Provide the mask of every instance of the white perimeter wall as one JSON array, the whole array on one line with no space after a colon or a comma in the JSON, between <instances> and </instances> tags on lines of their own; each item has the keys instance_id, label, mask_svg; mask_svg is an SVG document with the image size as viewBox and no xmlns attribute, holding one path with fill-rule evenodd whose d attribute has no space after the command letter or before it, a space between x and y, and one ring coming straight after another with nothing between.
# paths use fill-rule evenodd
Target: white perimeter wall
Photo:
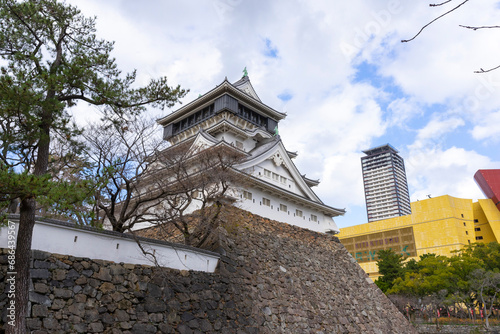
<instances>
[{"instance_id":1,"label":"white perimeter wall","mask_svg":"<svg viewBox=\"0 0 500 334\"><path fill-rule=\"evenodd\" d=\"M117 235L108 234L98 231L93 231L73 226L64 226L48 222L37 221L33 233L32 249L53 253L81 257L134 264L149 265L155 265L151 256L145 256L135 240ZM182 270L191 270L207 272L214 272L219 260L217 253L199 251L190 247L168 243L158 243L146 241L141 241L141 245L145 250L154 253L159 265L163 267ZM8 227L0 227L0 248L8 248ZM15 223L17 237L18 220L9 220L9 224Z\"/></svg>"}]
</instances>

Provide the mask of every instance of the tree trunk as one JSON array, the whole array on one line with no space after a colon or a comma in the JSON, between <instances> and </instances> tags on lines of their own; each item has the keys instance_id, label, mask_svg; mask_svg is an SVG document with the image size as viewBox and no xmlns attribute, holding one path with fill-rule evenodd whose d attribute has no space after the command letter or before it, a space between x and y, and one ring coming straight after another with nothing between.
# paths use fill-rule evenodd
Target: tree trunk
<instances>
[{"instance_id":1,"label":"tree trunk","mask_svg":"<svg viewBox=\"0 0 500 334\"><path fill-rule=\"evenodd\" d=\"M15 268L16 273L15 312L16 317L14 322L15 326L7 326L7 334L26 334L26 317L29 316L28 312L30 273L31 249L33 230L35 225L36 199L32 197L21 199L19 226L16 245ZM45 174L48 168L48 161L50 145L50 135L51 113L45 109L44 114L43 122L41 126L42 133L38 144L37 157L34 169L34 175L39 176Z\"/></svg>"},{"instance_id":2,"label":"tree trunk","mask_svg":"<svg viewBox=\"0 0 500 334\"><path fill-rule=\"evenodd\" d=\"M15 299L15 313L14 326L7 324L6 329L6 333L11 334L22 334L26 333L26 317L29 316L28 311L29 289L30 277L29 273L31 257L31 251L32 235L35 222L35 211L36 203L34 198L21 200L20 213L20 217L15 256Z\"/></svg>"},{"instance_id":3,"label":"tree trunk","mask_svg":"<svg viewBox=\"0 0 500 334\"><path fill-rule=\"evenodd\" d=\"M487 313L486 304L483 303L483 312L485 320L485 325L488 330L490 328L489 323L489 315Z\"/></svg>"}]
</instances>

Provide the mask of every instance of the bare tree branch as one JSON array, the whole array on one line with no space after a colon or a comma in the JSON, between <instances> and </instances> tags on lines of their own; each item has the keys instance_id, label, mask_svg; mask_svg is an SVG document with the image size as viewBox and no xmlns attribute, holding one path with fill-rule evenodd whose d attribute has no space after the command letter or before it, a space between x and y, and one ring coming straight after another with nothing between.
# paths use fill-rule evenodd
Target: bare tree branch
<instances>
[{"instance_id":1,"label":"bare tree branch","mask_svg":"<svg viewBox=\"0 0 500 334\"><path fill-rule=\"evenodd\" d=\"M94 162L96 173L107 179L106 183L95 195L94 213L99 225L110 225L115 231L124 232L133 228L157 225L170 225L182 233L185 243L193 245L204 242L210 230L216 227L219 212L211 206L220 209L221 203L227 202L229 192L232 185L242 184L242 177L231 168L245 156L243 152L224 144L206 148L193 147L194 140L190 140L172 147L164 148L165 143L154 136L159 132L154 121L137 118L127 122L128 126L118 127L113 123L103 126L91 126L84 135L90 146L88 156ZM194 227L193 219L202 222Z\"/></svg>"},{"instance_id":2,"label":"bare tree branch","mask_svg":"<svg viewBox=\"0 0 500 334\"><path fill-rule=\"evenodd\" d=\"M470 0L465 0L457 6L445 13L439 16L422 27L418 33L410 39L406 40L401 40L401 42L406 43L404 42L409 42L415 39L423 30L436 21L454 11Z\"/></svg>"},{"instance_id":3,"label":"bare tree branch","mask_svg":"<svg viewBox=\"0 0 500 334\"><path fill-rule=\"evenodd\" d=\"M500 68L500 64L499 66L497 66L493 68L486 70L485 70L481 68L479 69L481 70L475 71L473 72L476 73L486 73L497 69Z\"/></svg>"},{"instance_id":4,"label":"bare tree branch","mask_svg":"<svg viewBox=\"0 0 500 334\"><path fill-rule=\"evenodd\" d=\"M487 29L500 28L500 26L483 26L475 27L471 26L459 25L459 26L464 28L473 30L475 31L481 29Z\"/></svg>"},{"instance_id":5,"label":"bare tree branch","mask_svg":"<svg viewBox=\"0 0 500 334\"><path fill-rule=\"evenodd\" d=\"M448 0L441 3L435 4L429 4L430 7L436 7L441 6L452 1L453 0Z\"/></svg>"}]
</instances>

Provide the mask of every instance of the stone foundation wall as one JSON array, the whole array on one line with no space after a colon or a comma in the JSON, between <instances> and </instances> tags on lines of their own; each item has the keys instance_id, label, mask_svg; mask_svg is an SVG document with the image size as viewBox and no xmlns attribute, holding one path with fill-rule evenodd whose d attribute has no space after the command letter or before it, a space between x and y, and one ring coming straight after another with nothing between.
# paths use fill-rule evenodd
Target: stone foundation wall
<instances>
[{"instance_id":1,"label":"stone foundation wall","mask_svg":"<svg viewBox=\"0 0 500 334\"><path fill-rule=\"evenodd\" d=\"M416 333L415 329L372 282L335 237L264 219L234 208L227 208L222 219L222 228L217 229L209 247L222 252L222 261L214 274L116 263L50 254L34 251L31 272L33 284L30 295L31 307L27 321L29 330L36 334L49 333L379 333ZM2 318L4 323L7 298L5 293L6 251L0 258L2 269L0 276L0 309L4 310Z\"/></svg>"}]
</instances>

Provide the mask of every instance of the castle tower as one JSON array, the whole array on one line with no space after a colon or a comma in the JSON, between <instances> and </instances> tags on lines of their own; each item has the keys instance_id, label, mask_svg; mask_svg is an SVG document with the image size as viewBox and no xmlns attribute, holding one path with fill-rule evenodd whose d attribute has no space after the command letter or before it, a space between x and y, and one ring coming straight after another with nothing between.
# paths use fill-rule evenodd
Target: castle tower
<instances>
[{"instance_id":1,"label":"castle tower","mask_svg":"<svg viewBox=\"0 0 500 334\"><path fill-rule=\"evenodd\" d=\"M371 222L383 219L411 214L411 210L409 194L404 164L403 159L398 155L398 151L391 145L388 144L363 151L367 155L361 158L368 221Z\"/></svg>"},{"instance_id":2,"label":"castle tower","mask_svg":"<svg viewBox=\"0 0 500 334\"><path fill-rule=\"evenodd\" d=\"M174 145L191 141L196 145L207 147L224 144L245 154L244 160L233 168L248 175L251 182L243 189L239 189L239 199L237 206L264 217L320 232L338 233L339 229L332 218L344 214L344 210L325 205L310 187L319 185L319 180L311 180L300 173L292 161L298 154L286 150L278 133L278 123L287 116L262 103L255 91L246 72L243 77L233 84L226 79L218 86L172 113L158 120L164 129L164 139Z\"/></svg>"}]
</instances>

